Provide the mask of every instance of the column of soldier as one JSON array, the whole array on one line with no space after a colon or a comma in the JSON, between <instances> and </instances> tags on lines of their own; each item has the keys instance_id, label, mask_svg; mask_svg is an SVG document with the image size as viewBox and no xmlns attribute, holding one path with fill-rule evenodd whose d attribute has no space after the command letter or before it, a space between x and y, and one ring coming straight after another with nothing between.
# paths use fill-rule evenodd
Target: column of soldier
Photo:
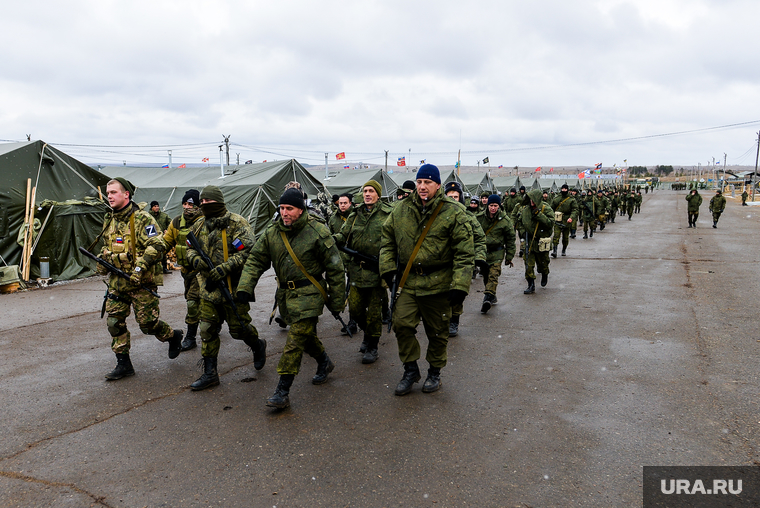
<instances>
[{"instance_id":1,"label":"column of soldier","mask_svg":"<svg viewBox=\"0 0 760 508\"><path fill-rule=\"evenodd\" d=\"M314 208L297 182L290 182L280 197L277 214L258 240L245 218L227 210L222 189L212 186L186 192L182 199L183 213L169 222L152 202L151 212L145 212L133 200L135 187L124 178L116 178L107 184L107 195L112 211L104 223L98 272L109 277L104 306L117 364L105 379L116 380L136 374L129 357L130 337L125 320L133 307L141 331L169 344L168 355L171 359L197 347L197 337L200 333L203 373L189 387L197 392L220 384L217 368L222 324L227 323L231 337L242 341L252 350L254 369L261 370L267 362L267 344L251 321L249 313L259 279L271 267L275 270L277 289L271 316L288 334L277 366L278 384L265 405L281 410L290 406L290 390L306 352L318 365L312 384L324 384L335 367L317 334L317 322L325 307L338 320L348 303L349 321L341 330L345 335L364 331L360 349L362 364L376 363L383 324L394 330L404 371L394 394L405 396L422 377L418 363L422 351L416 333L421 319L428 342L425 359L429 367L421 392L431 393L441 389L441 369L446 365L448 338L456 336L465 299L478 270L483 277L485 288L481 311L485 315L497 301L496 292L502 263L512 268L517 245L525 266L526 294L535 293L536 272L541 274L540 286L547 286L550 256L556 257L560 238L564 257L571 237L575 238L578 225L583 224L585 239L620 213L631 217L641 207L640 191L620 192L616 189L579 192L564 185L556 197L537 189L512 189L504 198L487 192L465 204L465 194L457 181L442 185L438 168L430 163L420 167L415 180L405 182L392 205L381 201L382 185L372 179L362 186L356 205L351 194L333 196L332 208L321 193ZM166 270L163 259L173 247L181 270L186 302L186 334L159 319L159 300L156 291Z\"/></svg>"}]
</instances>

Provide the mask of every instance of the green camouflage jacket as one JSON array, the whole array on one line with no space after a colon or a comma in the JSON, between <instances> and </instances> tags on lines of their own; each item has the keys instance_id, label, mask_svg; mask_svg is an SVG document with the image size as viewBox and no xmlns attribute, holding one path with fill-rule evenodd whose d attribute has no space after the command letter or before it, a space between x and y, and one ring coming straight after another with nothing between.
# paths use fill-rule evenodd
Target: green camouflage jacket
<instances>
[{"instance_id":1,"label":"green camouflage jacket","mask_svg":"<svg viewBox=\"0 0 760 508\"><path fill-rule=\"evenodd\" d=\"M370 256L379 256L382 236L382 225L390 214L393 208L389 204L378 202L369 213L365 204L355 207L338 234L335 235L335 239L339 246L344 245L363 254ZM346 268L351 285L361 288L378 287L381 282L379 272L364 268L362 263L351 256L347 255L348 260Z\"/></svg>"},{"instance_id":2,"label":"green camouflage jacket","mask_svg":"<svg viewBox=\"0 0 760 508\"><path fill-rule=\"evenodd\" d=\"M339 233L349 215L353 212L355 207L352 206L344 213L339 210L334 213L330 218L328 222L329 229L333 235Z\"/></svg>"},{"instance_id":3,"label":"green camouflage jacket","mask_svg":"<svg viewBox=\"0 0 760 508\"><path fill-rule=\"evenodd\" d=\"M189 274L192 270L187 259L187 246L186 239L188 232L192 229L197 229L204 219L199 209L196 216L189 220L185 218L183 213L173 219L168 227L164 232L163 238L166 244L167 251L174 247L177 259L177 263L181 266L182 273Z\"/></svg>"},{"instance_id":4,"label":"green camouflage jacket","mask_svg":"<svg viewBox=\"0 0 760 508\"><path fill-rule=\"evenodd\" d=\"M157 223L161 228L162 232L165 232L169 225L171 221L171 219L169 215L162 211L155 213L151 210L149 210L150 215L153 216Z\"/></svg>"},{"instance_id":5,"label":"green camouflage jacket","mask_svg":"<svg viewBox=\"0 0 760 508\"><path fill-rule=\"evenodd\" d=\"M148 213L141 210L133 201L121 211L107 216L104 226L106 232L103 237L104 246L101 252L101 257L126 273L130 276L136 265L142 268L142 284L148 286L158 286L163 284L162 268L159 263L166 249L160 229L154 218ZM130 292L140 288L128 280L111 274L109 278L109 290L113 292ZM134 213L134 246L132 242L132 232L130 224L130 218Z\"/></svg>"},{"instance_id":6,"label":"green camouflage jacket","mask_svg":"<svg viewBox=\"0 0 760 508\"><path fill-rule=\"evenodd\" d=\"M533 247L528 247L528 251L536 248L538 239L552 236L554 227L554 213L552 209L549 205L542 201L541 190L535 189L527 193L530 199L537 204L535 211L531 209L530 205L522 205L517 212L517 219L519 220L525 235L527 235L527 242Z\"/></svg>"},{"instance_id":7,"label":"green camouflage jacket","mask_svg":"<svg viewBox=\"0 0 760 508\"><path fill-rule=\"evenodd\" d=\"M308 213L304 213L290 226L285 226L280 218L266 229L255 244L243 270L238 289L253 295L256 286L263 273L273 266L278 280L278 287L275 298L281 314L286 323L291 324L307 318L320 316L323 312L325 304L331 312L335 311L340 312L344 306L343 300L345 289L344 268L336 245L327 226ZM280 232L284 232L295 254L310 275L317 280L329 296L326 303L321 293L307 278L292 259L281 237ZM295 286L297 282L299 287L288 289L289 284Z\"/></svg>"},{"instance_id":8,"label":"green camouflage jacket","mask_svg":"<svg viewBox=\"0 0 760 508\"><path fill-rule=\"evenodd\" d=\"M556 212L562 212L562 222L566 223L567 219L572 218L574 221L578 219L579 212L578 203L574 197L568 193L567 197L563 197L561 194L556 197L551 204L552 208Z\"/></svg>"},{"instance_id":9,"label":"green camouflage jacket","mask_svg":"<svg viewBox=\"0 0 760 508\"><path fill-rule=\"evenodd\" d=\"M601 213L601 205L596 197L592 195L588 195L581 199L580 206L580 212L584 220L589 220L596 219L596 216Z\"/></svg>"},{"instance_id":10,"label":"green camouflage jacket","mask_svg":"<svg viewBox=\"0 0 760 508\"><path fill-rule=\"evenodd\" d=\"M702 196L697 192L692 196L691 192L684 198L688 201L687 210L689 212L698 212L703 200Z\"/></svg>"},{"instance_id":11,"label":"green camouflage jacket","mask_svg":"<svg viewBox=\"0 0 760 508\"><path fill-rule=\"evenodd\" d=\"M412 294L420 296L439 294L454 289L468 292L474 265L474 247L473 234L467 213L461 204L444 196L440 188L425 207L416 191L395 206L383 226L383 234L380 255L380 271L382 275L397 271L397 260L399 273L403 271L426 224L439 204L443 202L442 208L427 234L415 259L404 288Z\"/></svg>"},{"instance_id":12,"label":"green camouflage jacket","mask_svg":"<svg viewBox=\"0 0 760 508\"><path fill-rule=\"evenodd\" d=\"M487 252L486 261L490 264L500 263L506 258L507 262L512 261L516 251L514 222L502 211L499 211L493 218L489 218L487 211L479 213L476 217L479 228L484 232Z\"/></svg>"},{"instance_id":13,"label":"green camouflage jacket","mask_svg":"<svg viewBox=\"0 0 760 508\"><path fill-rule=\"evenodd\" d=\"M254 232L245 218L235 213L228 212L221 217L206 218L195 225L193 229L202 249L210 258L215 266L222 266L229 277L231 283L230 292L234 298L239 283L241 272L249 256L254 244ZM202 271L197 275L200 287L200 295L202 299L216 304L228 303L224 298L217 287L210 291L206 288L207 271ZM200 254L191 247L187 248L187 258L191 267ZM222 240L222 230L226 230L228 260L224 261L224 248Z\"/></svg>"},{"instance_id":14,"label":"green camouflage jacket","mask_svg":"<svg viewBox=\"0 0 760 508\"><path fill-rule=\"evenodd\" d=\"M721 195L716 195L711 198L709 205L709 212L723 212L725 208L726 204L726 198Z\"/></svg>"},{"instance_id":15,"label":"green camouflage jacket","mask_svg":"<svg viewBox=\"0 0 760 508\"><path fill-rule=\"evenodd\" d=\"M503 203L503 208L505 212L508 216L512 213L515 207L520 203L522 199L519 194L515 194L514 198L513 196L506 197Z\"/></svg>"}]
</instances>

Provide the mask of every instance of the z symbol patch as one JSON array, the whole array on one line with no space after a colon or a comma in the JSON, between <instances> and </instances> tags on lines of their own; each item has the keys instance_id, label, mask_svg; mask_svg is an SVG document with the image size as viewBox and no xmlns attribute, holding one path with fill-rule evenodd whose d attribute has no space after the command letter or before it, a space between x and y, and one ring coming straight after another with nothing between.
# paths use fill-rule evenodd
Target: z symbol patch
<instances>
[{"instance_id":1,"label":"z symbol patch","mask_svg":"<svg viewBox=\"0 0 760 508\"><path fill-rule=\"evenodd\" d=\"M145 230L148 237L153 237L158 235L157 229L155 225L151 224L146 226Z\"/></svg>"}]
</instances>

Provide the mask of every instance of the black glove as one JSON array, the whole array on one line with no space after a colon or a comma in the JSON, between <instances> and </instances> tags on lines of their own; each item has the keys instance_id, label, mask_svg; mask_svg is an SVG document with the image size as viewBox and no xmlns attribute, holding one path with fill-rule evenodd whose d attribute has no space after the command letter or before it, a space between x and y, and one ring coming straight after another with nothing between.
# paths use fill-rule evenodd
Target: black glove
<instances>
[{"instance_id":1,"label":"black glove","mask_svg":"<svg viewBox=\"0 0 760 508\"><path fill-rule=\"evenodd\" d=\"M481 272L485 272L490 270L490 265L484 260L476 260L475 263L476 266L481 269Z\"/></svg>"},{"instance_id":2,"label":"black glove","mask_svg":"<svg viewBox=\"0 0 760 508\"><path fill-rule=\"evenodd\" d=\"M467 292L461 290L455 289L451 289L449 292L449 301L452 306L459 305L463 303L467 295Z\"/></svg>"},{"instance_id":3,"label":"black glove","mask_svg":"<svg viewBox=\"0 0 760 508\"><path fill-rule=\"evenodd\" d=\"M192 269L195 271L203 271L207 272L207 267L203 260L200 256L197 256L192 258L191 263Z\"/></svg>"},{"instance_id":4,"label":"black glove","mask_svg":"<svg viewBox=\"0 0 760 508\"><path fill-rule=\"evenodd\" d=\"M236 294L236 300L238 303L242 303L255 302L255 295L244 291L238 291Z\"/></svg>"},{"instance_id":5,"label":"black glove","mask_svg":"<svg viewBox=\"0 0 760 508\"><path fill-rule=\"evenodd\" d=\"M393 282L395 277L395 272L388 272L382 276L383 279L386 283L389 289L393 286Z\"/></svg>"}]
</instances>

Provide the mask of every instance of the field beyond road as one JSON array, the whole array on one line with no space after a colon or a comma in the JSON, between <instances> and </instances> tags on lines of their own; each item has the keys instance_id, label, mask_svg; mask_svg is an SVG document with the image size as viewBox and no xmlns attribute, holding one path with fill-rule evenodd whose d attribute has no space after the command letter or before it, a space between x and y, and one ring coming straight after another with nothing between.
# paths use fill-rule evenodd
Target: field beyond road
<instances>
[{"instance_id":1,"label":"field beyond road","mask_svg":"<svg viewBox=\"0 0 760 508\"><path fill-rule=\"evenodd\" d=\"M251 312L253 323L269 344L267 366L255 372L250 351L223 329L219 366L221 386L195 393L187 386L201 375L199 347L169 361L166 345L141 334L132 316L129 320L135 376L111 383L103 378L115 365L105 321L99 318L104 288L101 277L1 297L0 427L5 429L0 446L0 506L204 507L208 506L295 507L423 507L500 507L641 506L643 465L758 465L760 343L755 314L760 295L756 275L760 246L760 207L740 207L740 199L732 199L715 230L707 208L712 193L706 190L697 229L687 229L686 192L659 191L645 195L640 215L620 218L590 239L572 239L567 257L552 259L548 286L525 296L522 259L503 269L496 306L481 316L482 278L474 279L457 338L451 338L441 391L423 395L420 382L405 398L392 395L402 373L394 336L384 329L378 363L362 366L358 338L341 337L338 323L325 313L318 332L337 367L324 386L310 384L317 363L307 356L291 391L291 409L278 413L263 405L277 384L276 367L287 335L275 324L267 326L275 289L272 270L261 280ZM185 329L181 276L175 271L160 290L162 319Z\"/></svg>"}]
</instances>

